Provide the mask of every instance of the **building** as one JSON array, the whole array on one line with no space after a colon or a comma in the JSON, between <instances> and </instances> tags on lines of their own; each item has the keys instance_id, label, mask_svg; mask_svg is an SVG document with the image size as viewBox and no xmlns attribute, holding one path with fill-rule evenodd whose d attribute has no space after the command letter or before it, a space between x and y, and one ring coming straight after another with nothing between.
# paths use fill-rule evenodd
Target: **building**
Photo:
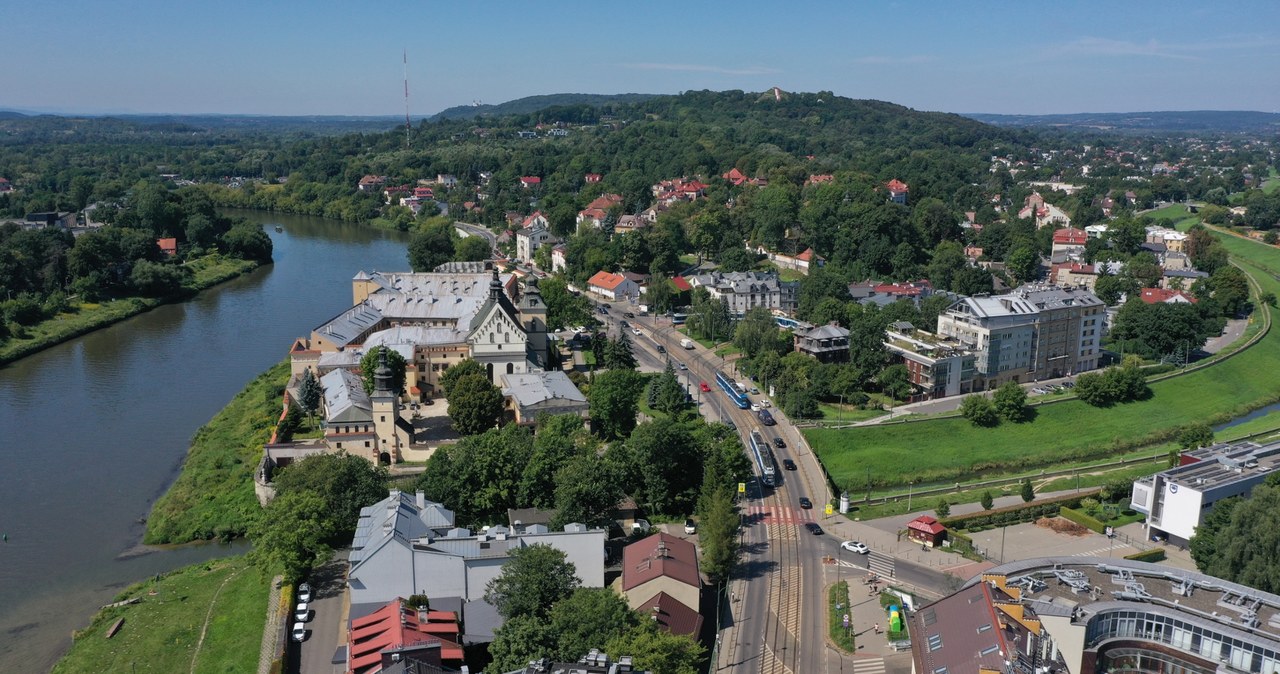
<instances>
[{"instance_id":1,"label":"building","mask_svg":"<svg viewBox=\"0 0 1280 674\"><path fill-rule=\"evenodd\" d=\"M623 551L622 592L630 607L649 616L667 630L677 634L684 634L696 638L701 629L702 617L699 613L701 582L696 548L692 542L664 533L658 533L627 546Z\"/></svg>"},{"instance_id":2,"label":"building","mask_svg":"<svg viewBox=\"0 0 1280 674\"><path fill-rule=\"evenodd\" d=\"M902 205L906 205L909 193L909 188L907 184L895 178L889 181L885 186L889 193L889 200L894 203Z\"/></svg>"},{"instance_id":3,"label":"building","mask_svg":"<svg viewBox=\"0 0 1280 674\"><path fill-rule=\"evenodd\" d=\"M919 674L1012 674L1138 672L1212 674L1216 672L1265 673L1280 670L1280 597L1193 571L1130 560L1086 557L1027 559L998 566L969 581L960 591L915 611L909 618L914 673Z\"/></svg>"},{"instance_id":4,"label":"building","mask_svg":"<svg viewBox=\"0 0 1280 674\"><path fill-rule=\"evenodd\" d=\"M178 251L178 246L177 239L172 237L160 238L156 241L157 245L163 254L169 257L176 255Z\"/></svg>"},{"instance_id":5,"label":"building","mask_svg":"<svg viewBox=\"0 0 1280 674\"><path fill-rule=\"evenodd\" d=\"M806 248L802 253L790 255L771 251L762 246L753 247L748 244L747 249L757 254L766 256L768 260L781 269L790 269L808 275L811 269L825 266L826 259L819 255L811 248Z\"/></svg>"},{"instance_id":6,"label":"building","mask_svg":"<svg viewBox=\"0 0 1280 674\"><path fill-rule=\"evenodd\" d=\"M49 227L56 227L66 229L73 229L77 224L76 212L35 212L27 213L24 220L21 224L24 229L37 229Z\"/></svg>"},{"instance_id":7,"label":"building","mask_svg":"<svg viewBox=\"0 0 1280 674\"><path fill-rule=\"evenodd\" d=\"M539 212L526 218L524 227L516 232L517 259L525 262L532 261L537 250L544 245L555 243L558 239L550 232L546 218Z\"/></svg>"},{"instance_id":8,"label":"building","mask_svg":"<svg viewBox=\"0 0 1280 674\"><path fill-rule=\"evenodd\" d=\"M519 179L520 188L529 189L539 187L541 183L541 178L537 176L524 176Z\"/></svg>"},{"instance_id":9,"label":"building","mask_svg":"<svg viewBox=\"0 0 1280 674\"><path fill-rule=\"evenodd\" d=\"M409 661L439 668L444 664L454 669L463 664L464 654L460 641L460 632L456 614L451 611L434 611L417 607L406 606L403 598L396 598L370 614L351 620L348 626L348 648L346 673L351 674L373 674L390 671L394 664Z\"/></svg>"},{"instance_id":10,"label":"building","mask_svg":"<svg viewBox=\"0 0 1280 674\"><path fill-rule=\"evenodd\" d=\"M1073 253L1083 250L1089 238L1088 233L1084 230L1068 227L1064 227L1054 231L1052 243L1051 254L1060 252Z\"/></svg>"},{"instance_id":11,"label":"building","mask_svg":"<svg viewBox=\"0 0 1280 674\"><path fill-rule=\"evenodd\" d=\"M912 401L923 400L966 394L972 392L976 372L974 354L957 341L943 338L933 334L915 329L910 323L901 322L892 324L886 331L884 345L891 357L905 365L911 382L919 392L912 396Z\"/></svg>"},{"instance_id":12,"label":"building","mask_svg":"<svg viewBox=\"0 0 1280 674\"><path fill-rule=\"evenodd\" d=\"M940 547L946 535L946 529L937 519L929 515L921 515L907 523L907 535L909 540L920 543L929 547Z\"/></svg>"},{"instance_id":13,"label":"building","mask_svg":"<svg viewBox=\"0 0 1280 674\"><path fill-rule=\"evenodd\" d=\"M567 267L567 261L566 256L567 250L567 246L563 244L556 244L552 249L551 259L552 265L552 272L557 273L564 272Z\"/></svg>"},{"instance_id":14,"label":"building","mask_svg":"<svg viewBox=\"0 0 1280 674\"><path fill-rule=\"evenodd\" d=\"M794 346L795 350L815 358L824 363L846 362L849 358L849 329L839 326L836 322L816 327L804 325L796 327L793 331Z\"/></svg>"},{"instance_id":15,"label":"building","mask_svg":"<svg viewBox=\"0 0 1280 674\"><path fill-rule=\"evenodd\" d=\"M598 229L603 229L610 210L622 204L624 199L620 194L606 193L594 199L582 210L578 212L575 221L578 225L587 224Z\"/></svg>"},{"instance_id":16,"label":"building","mask_svg":"<svg viewBox=\"0 0 1280 674\"><path fill-rule=\"evenodd\" d=\"M584 182L587 184L595 184L601 182L603 178L601 174L592 173L588 173L584 175Z\"/></svg>"},{"instance_id":17,"label":"building","mask_svg":"<svg viewBox=\"0 0 1280 674\"><path fill-rule=\"evenodd\" d=\"M640 230L650 225L647 221L636 215L621 215L618 219L614 226L614 234L622 234Z\"/></svg>"},{"instance_id":18,"label":"building","mask_svg":"<svg viewBox=\"0 0 1280 674\"><path fill-rule=\"evenodd\" d=\"M1172 303L1193 304L1198 302L1197 298L1185 291L1173 289L1153 288L1142 288L1140 297L1143 302L1148 304L1165 303Z\"/></svg>"},{"instance_id":19,"label":"building","mask_svg":"<svg viewBox=\"0 0 1280 674\"><path fill-rule=\"evenodd\" d=\"M1018 213L1017 217L1021 219L1034 218L1037 229L1047 226L1062 227L1070 227L1071 219L1062 209L1045 201L1040 193L1036 192L1026 198L1024 206Z\"/></svg>"},{"instance_id":20,"label":"building","mask_svg":"<svg viewBox=\"0 0 1280 674\"><path fill-rule=\"evenodd\" d=\"M627 278L622 274L610 272L601 270L591 277L588 282L588 291L614 301L624 298L638 296L639 289L635 282Z\"/></svg>"},{"instance_id":21,"label":"building","mask_svg":"<svg viewBox=\"0 0 1280 674\"><path fill-rule=\"evenodd\" d=\"M593 649L575 663L563 663L553 662L545 658L528 664L528 666L505 674L656 674L652 671L635 669L633 665L633 658L629 656L622 656L615 661L610 659L608 655L597 649Z\"/></svg>"},{"instance_id":22,"label":"building","mask_svg":"<svg viewBox=\"0 0 1280 674\"><path fill-rule=\"evenodd\" d=\"M363 192L380 192L388 179L384 176L378 176L369 174L362 177L358 182L358 191Z\"/></svg>"},{"instance_id":23,"label":"building","mask_svg":"<svg viewBox=\"0 0 1280 674\"><path fill-rule=\"evenodd\" d=\"M517 423L534 424L539 415L574 414L586 419L588 415L588 401L562 370L532 372L524 374L501 375L502 392Z\"/></svg>"},{"instance_id":24,"label":"building","mask_svg":"<svg viewBox=\"0 0 1280 674\"><path fill-rule=\"evenodd\" d=\"M1220 500L1249 493L1254 486L1264 481L1280 464L1280 441L1261 445L1246 441L1223 443L1183 453L1180 465L1134 481L1130 507L1146 515L1146 527L1149 535L1170 539L1183 545L1190 540L1204 515Z\"/></svg>"},{"instance_id":25,"label":"building","mask_svg":"<svg viewBox=\"0 0 1280 674\"><path fill-rule=\"evenodd\" d=\"M938 336L958 342L975 354L975 389L994 388L1007 381L1024 382L1073 374L1097 368L1101 352L1101 339L1105 329L1105 304L1088 290L1047 285L1027 284L1006 295L966 297L952 304L938 319Z\"/></svg>"},{"instance_id":26,"label":"building","mask_svg":"<svg viewBox=\"0 0 1280 674\"><path fill-rule=\"evenodd\" d=\"M1051 264L1049 281L1061 287L1081 287L1093 292L1096 286L1098 275L1098 266L1071 261Z\"/></svg>"},{"instance_id":27,"label":"building","mask_svg":"<svg viewBox=\"0 0 1280 674\"><path fill-rule=\"evenodd\" d=\"M738 316L744 315L752 308L763 307L772 311L793 314L796 308L799 283L795 281L781 281L775 272L729 272L712 271L684 277L692 288L704 287L715 300L723 299L727 302L730 312Z\"/></svg>"},{"instance_id":28,"label":"building","mask_svg":"<svg viewBox=\"0 0 1280 674\"><path fill-rule=\"evenodd\" d=\"M931 282L925 279L912 282L890 283L883 283L868 279L862 282L849 283L848 292L853 299L863 305L875 304L883 307L901 300L907 300L918 306L920 301L934 294Z\"/></svg>"}]
</instances>

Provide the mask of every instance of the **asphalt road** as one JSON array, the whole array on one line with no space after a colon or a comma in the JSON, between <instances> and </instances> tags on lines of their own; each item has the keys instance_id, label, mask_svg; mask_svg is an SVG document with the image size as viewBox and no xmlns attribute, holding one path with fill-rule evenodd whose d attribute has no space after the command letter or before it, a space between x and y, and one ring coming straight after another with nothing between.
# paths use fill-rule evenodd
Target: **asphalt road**
<instances>
[{"instance_id":1,"label":"asphalt road","mask_svg":"<svg viewBox=\"0 0 1280 674\"><path fill-rule=\"evenodd\" d=\"M336 553L333 559L312 574L309 581L312 586L314 597L310 605L312 619L307 624L309 635L305 642L299 644L290 637L289 643L299 657L290 658L290 662L300 664L296 671L308 674L339 674L345 671L345 664L332 664L333 655L339 644L346 642L344 597L345 585L344 579L348 551L344 550ZM292 618L288 623L291 631L293 623Z\"/></svg>"}]
</instances>

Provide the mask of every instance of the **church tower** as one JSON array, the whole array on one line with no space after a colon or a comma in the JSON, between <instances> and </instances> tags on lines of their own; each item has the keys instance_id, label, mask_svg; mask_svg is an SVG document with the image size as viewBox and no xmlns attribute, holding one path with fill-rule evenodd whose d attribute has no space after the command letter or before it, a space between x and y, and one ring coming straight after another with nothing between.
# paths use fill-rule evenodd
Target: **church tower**
<instances>
[{"instance_id":1,"label":"church tower","mask_svg":"<svg viewBox=\"0 0 1280 674\"><path fill-rule=\"evenodd\" d=\"M374 374L374 391L370 397L377 445L373 456L369 457L376 466L379 462L382 454L386 454L391 464L397 463L401 456L401 440L398 421L400 413L399 398L397 392L393 390L392 373L386 362L386 348L383 347L379 355L378 364Z\"/></svg>"},{"instance_id":2,"label":"church tower","mask_svg":"<svg viewBox=\"0 0 1280 674\"><path fill-rule=\"evenodd\" d=\"M536 277L531 276L525 284L524 293L519 305L520 320L524 329L528 336L529 349L540 366L547 369L550 365L550 354L548 345L547 309L540 294Z\"/></svg>"}]
</instances>

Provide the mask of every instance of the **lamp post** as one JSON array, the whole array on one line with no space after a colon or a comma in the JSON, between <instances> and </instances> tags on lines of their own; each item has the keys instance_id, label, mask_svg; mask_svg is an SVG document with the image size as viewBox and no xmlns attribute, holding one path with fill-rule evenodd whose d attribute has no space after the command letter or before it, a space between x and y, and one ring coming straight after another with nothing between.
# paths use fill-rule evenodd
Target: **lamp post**
<instances>
[{"instance_id":1,"label":"lamp post","mask_svg":"<svg viewBox=\"0 0 1280 674\"><path fill-rule=\"evenodd\" d=\"M914 481L909 481L908 507L908 513L912 512L911 511L911 506L913 490Z\"/></svg>"}]
</instances>

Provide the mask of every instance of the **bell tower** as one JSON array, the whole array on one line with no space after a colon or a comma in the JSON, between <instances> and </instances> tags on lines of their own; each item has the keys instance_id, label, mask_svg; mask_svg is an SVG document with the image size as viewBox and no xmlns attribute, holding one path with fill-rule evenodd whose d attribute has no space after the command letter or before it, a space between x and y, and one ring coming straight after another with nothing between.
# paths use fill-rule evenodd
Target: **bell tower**
<instances>
[{"instance_id":1,"label":"bell tower","mask_svg":"<svg viewBox=\"0 0 1280 674\"><path fill-rule=\"evenodd\" d=\"M549 366L549 360L547 316L547 308L540 294L536 277L531 276L525 284L524 293L519 305L520 319L523 328L528 336L529 350L535 354L540 365L545 368Z\"/></svg>"},{"instance_id":2,"label":"bell tower","mask_svg":"<svg viewBox=\"0 0 1280 674\"><path fill-rule=\"evenodd\" d=\"M392 373L386 362L386 347L381 347L379 354L378 365L374 373L374 390L370 398L377 444L373 456L369 457L376 466L379 462L380 454L388 454L391 464L397 463L401 456L401 444L397 426L400 410L398 393L393 390L393 378Z\"/></svg>"}]
</instances>

